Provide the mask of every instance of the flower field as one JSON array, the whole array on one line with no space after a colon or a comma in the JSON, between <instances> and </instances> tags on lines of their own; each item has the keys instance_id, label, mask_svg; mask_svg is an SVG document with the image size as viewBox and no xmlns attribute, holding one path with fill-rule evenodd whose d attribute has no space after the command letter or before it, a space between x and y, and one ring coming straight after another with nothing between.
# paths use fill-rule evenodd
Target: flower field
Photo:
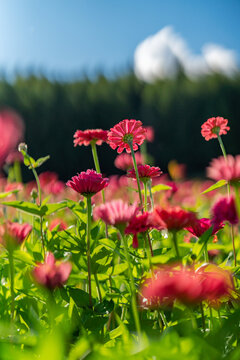
<instances>
[{"instance_id":1,"label":"flower field","mask_svg":"<svg viewBox=\"0 0 240 360\"><path fill-rule=\"evenodd\" d=\"M185 166L173 160L169 162L167 175L160 167L152 165L147 149L147 144L154 141L154 129L134 119L120 121L109 130L95 129L82 131L77 129L73 137L73 146L80 152L83 145L89 148L89 156L93 157L95 168L75 173L66 183L62 182L54 172L41 172L41 165L47 161L49 156L33 159L31 151L23 141L23 124L16 114L9 112L0 113L0 126L2 141L0 148L0 166L4 171L0 180L0 238L1 242L0 263L1 279L0 302L0 359L7 360L49 359L53 360L104 359L220 360L240 360L240 310L239 306L240 256L239 220L240 216L240 157L227 154L222 137L231 131L227 119L217 116L202 123L201 132L207 148L209 140L219 142L219 152L214 160L210 158L205 180L185 178ZM104 164L99 164L98 155L102 146L109 146L109 151L116 152L115 167L122 171L122 176L104 176ZM21 177L21 167L25 166L32 175L32 181L24 184Z\"/></svg>"}]
</instances>

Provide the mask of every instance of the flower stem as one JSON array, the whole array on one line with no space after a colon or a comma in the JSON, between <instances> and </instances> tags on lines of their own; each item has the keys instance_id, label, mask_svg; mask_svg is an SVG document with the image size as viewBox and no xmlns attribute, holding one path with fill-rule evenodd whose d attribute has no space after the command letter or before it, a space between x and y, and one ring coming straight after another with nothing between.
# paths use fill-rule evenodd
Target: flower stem
<instances>
[{"instance_id":1,"label":"flower stem","mask_svg":"<svg viewBox=\"0 0 240 360\"><path fill-rule=\"evenodd\" d=\"M96 144L93 140L91 143L91 145L93 158L95 166L95 168L97 173L101 173L101 172L98 156L97 151ZM102 195L103 203L105 203L105 194L103 189L102 191Z\"/></svg>"},{"instance_id":2,"label":"flower stem","mask_svg":"<svg viewBox=\"0 0 240 360\"><path fill-rule=\"evenodd\" d=\"M236 251L235 247L234 234L234 228L232 224L230 225L231 229L231 233L232 245L233 249L234 261L234 266L237 266Z\"/></svg>"},{"instance_id":3,"label":"flower stem","mask_svg":"<svg viewBox=\"0 0 240 360\"><path fill-rule=\"evenodd\" d=\"M207 247L207 242L204 247L204 260L207 264L209 261L209 259Z\"/></svg>"},{"instance_id":4,"label":"flower stem","mask_svg":"<svg viewBox=\"0 0 240 360\"><path fill-rule=\"evenodd\" d=\"M101 293L100 286L97 274L95 273L94 272L94 276L96 284L98 294L100 302L102 302L102 297Z\"/></svg>"},{"instance_id":5,"label":"flower stem","mask_svg":"<svg viewBox=\"0 0 240 360\"><path fill-rule=\"evenodd\" d=\"M172 240L173 244L176 254L177 259L180 259L180 257L177 241L177 235L176 231L172 231Z\"/></svg>"},{"instance_id":6,"label":"flower stem","mask_svg":"<svg viewBox=\"0 0 240 360\"><path fill-rule=\"evenodd\" d=\"M90 240L91 222L91 211L92 207L91 202L91 198L89 195L87 198L87 254L88 272L88 281L89 287L88 285L89 295L89 304L91 308L92 306L92 299L91 282L91 266L90 247Z\"/></svg>"},{"instance_id":7,"label":"flower stem","mask_svg":"<svg viewBox=\"0 0 240 360\"><path fill-rule=\"evenodd\" d=\"M206 329L205 318L204 313L203 304L201 301L200 305L201 313L202 321L202 325L203 331L205 334Z\"/></svg>"},{"instance_id":8,"label":"flower stem","mask_svg":"<svg viewBox=\"0 0 240 360\"><path fill-rule=\"evenodd\" d=\"M219 144L223 154L224 158L227 164L227 156L226 152L221 136L219 134L217 135L218 137ZM228 196L230 196L230 188L229 181L227 184Z\"/></svg>"},{"instance_id":9,"label":"flower stem","mask_svg":"<svg viewBox=\"0 0 240 360\"><path fill-rule=\"evenodd\" d=\"M41 191L40 182L36 171L32 166L32 169L35 179L37 183L38 193L39 201L39 205L41 208L41 202L42 204L41 197Z\"/></svg>"},{"instance_id":10,"label":"flower stem","mask_svg":"<svg viewBox=\"0 0 240 360\"><path fill-rule=\"evenodd\" d=\"M140 337L141 331L139 316L137 308L136 294L136 290L133 276L132 271L131 263L129 254L128 250L128 246L126 236L125 238L124 234L121 234L122 239L123 241L125 257L127 261L128 265L128 269L130 281L131 295L132 305L132 309L135 323L136 331Z\"/></svg>"},{"instance_id":11,"label":"flower stem","mask_svg":"<svg viewBox=\"0 0 240 360\"><path fill-rule=\"evenodd\" d=\"M137 165L135 155L133 148L132 142L129 142L130 150L131 148L131 153L133 161L134 168L136 176L138 189L140 204L142 211L143 209L143 203L141 191L140 181Z\"/></svg>"},{"instance_id":12,"label":"flower stem","mask_svg":"<svg viewBox=\"0 0 240 360\"><path fill-rule=\"evenodd\" d=\"M154 202L151 188L152 182L150 178L148 182L148 187L150 196L151 204L151 210L153 210L154 206Z\"/></svg>"},{"instance_id":13,"label":"flower stem","mask_svg":"<svg viewBox=\"0 0 240 360\"><path fill-rule=\"evenodd\" d=\"M14 321L15 306L14 299L15 301L14 284L14 265L13 254L13 250L11 249L10 248L8 252L9 264L9 268L10 280L10 284L11 302L11 320Z\"/></svg>"},{"instance_id":14,"label":"flower stem","mask_svg":"<svg viewBox=\"0 0 240 360\"><path fill-rule=\"evenodd\" d=\"M146 213L147 209L147 182L145 181L143 182L144 186L144 210Z\"/></svg>"}]
</instances>

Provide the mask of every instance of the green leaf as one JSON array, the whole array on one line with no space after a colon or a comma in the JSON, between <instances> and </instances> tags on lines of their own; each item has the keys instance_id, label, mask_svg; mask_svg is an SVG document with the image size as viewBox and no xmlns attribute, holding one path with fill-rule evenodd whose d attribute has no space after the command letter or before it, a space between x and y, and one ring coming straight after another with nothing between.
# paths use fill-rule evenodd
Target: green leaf
<instances>
[{"instance_id":1,"label":"green leaf","mask_svg":"<svg viewBox=\"0 0 240 360\"><path fill-rule=\"evenodd\" d=\"M36 160L34 168L35 166L35 168L39 167L51 157L48 155L44 157L42 157Z\"/></svg>"},{"instance_id":2,"label":"green leaf","mask_svg":"<svg viewBox=\"0 0 240 360\"><path fill-rule=\"evenodd\" d=\"M77 306L80 307L88 307L89 305L89 294L81 289L69 288L69 294L72 298Z\"/></svg>"},{"instance_id":3,"label":"green leaf","mask_svg":"<svg viewBox=\"0 0 240 360\"><path fill-rule=\"evenodd\" d=\"M42 205L41 210L43 213L43 207L44 209L44 215L46 215L46 216L58 211L62 209L67 207L67 202L65 201L64 201L57 203L53 203L45 205Z\"/></svg>"},{"instance_id":4,"label":"green leaf","mask_svg":"<svg viewBox=\"0 0 240 360\"><path fill-rule=\"evenodd\" d=\"M220 180L213 185L208 188L201 193L202 194L204 194L212 191L222 187L226 185L227 184L227 180L223 180L225 179L221 180Z\"/></svg>"},{"instance_id":5,"label":"green leaf","mask_svg":"<svg viewBox=\"0 0 240 360\"><path fill-rule=\"evenodd\" d=\"M112 311L114 307L114 302L112 300L108 301L109 300L104 299L103 302L99 303L94 307L94 311L99 314L103 315L106 314L110 314Z\"/></svg>"},{"instance_id":6,"label":"green leaf","mask_svg":"<svg viewBox=\"0 0 240 360\"><path fill-rule=\"evenodd\" d=\"M34 216L37 216L41 217L52 214L53 213L66 207L67 207L67 205L66 201L65 201L58 203L49 204L45 204L40 207L36 204L30 202L20 201L13 201L9 202L1 202L2 205L13 207L23 211Z\"/></svg>"},{"instance_id":7,"label":"green leaf","mask_svg":"<svg viewBox=\"0 0 240 360\"><path fill-rule=\"evenodd\" d=\"M14 253L14 258L19 260L27 264L32 265L34 264L34 262L31 256L27 253L21 250L15 250Z\"/></svg>"},{"instance_id":8,"label":"green leaf","mask_svg":"<svg viewBox=\"0 0 240 360\"><path fill-rule=\"evenodd\" d=\"M152 194L153 194L160 191L165 190L169 190L173 189L169 186L164 184L159 184L153 187L152 188L151 190Z\"/></svg>"},{"instance_id":9,"label":"green leaf","mask_svg":"<svg viewBox=\"0 0 240 360\"><path fill-rule=\"evenodd\" d=\"M13 194L15 194L19 192L19 189L16 189L11 191L5 192L0 193L0 199L7 197Z\"/></svg>"}]
</instances>

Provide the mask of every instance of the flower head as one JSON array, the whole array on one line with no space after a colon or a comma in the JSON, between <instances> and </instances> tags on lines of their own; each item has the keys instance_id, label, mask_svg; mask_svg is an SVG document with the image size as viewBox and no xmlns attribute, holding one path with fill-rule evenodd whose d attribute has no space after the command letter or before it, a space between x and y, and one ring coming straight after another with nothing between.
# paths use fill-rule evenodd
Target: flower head
<instances>
[{"instance_id":1,"label":"flower head","mask_svg":"<svg viewBox=\"0 0 240 360\"><path fill-rule=\"evenodd\" d=\"M202 135L207 141L213 138L217 138L219 134L220 135L224 135L231 129L229 128L231 127L227 126L228 122L228 120L218 116L219 117L214 117L210 118L204 123L202 124L201 129L201 133Z\"/></svg>"},{"instance_id":2,"label":"flower head","mask_svg":"<svg viewBox=\"0 0 240 360\"><path fill-rule=\"evenodd\" d=\"M62 231L67 229L67 224L60 218L56 218L52 220L49 225L49 230L51 231L56 228L57 229L59 230L57 231Z\"/></svg>"},{"instance_id":3,"label":"flower head","mask_svg":"<svg viewBox=\"0 0 240 360\"><path fill-rule=\"evenodd\" d=\"M192 223L192 225L186 228L190 233L199 238L206 231L213 225L211 220L207 218L203 218L199 219L196 219L196 221ZM217 224L216 223L213 229L212 234L212 235L216 234L219 230L223 228L224 225L221 223Z\"/></svg>"},{"instance_id":4,"label":"flower head","mask_svg":"<svg viewBox=\"0 0 240 360\"><path fill-rule=\"evenodd\" d=\"M163 208L158 207L154 209L153 215L154 221L155 219L156 224L161 223L165 223L165 227L169 230L173 230L177 231L194 224L196 220L196 214L192 212L188 211L185 210L177 206L173 207L169 207L165 209Z\"/></svg>"},{"instance_id":5,"label":"flower head","mask_svg":"<svg viewBox=\"0 0 240 360\"><path fill-rule=\"evenodd\" d=\"M137 213L138 209L136 205L129 205L121 200L115 200L101 205L95 208L93 214L95 219L99 219L100 218L109 225L112 225L118 227L123 227L125 228L134 215Z\"/></svg>"},{"instance_id":6,"label":"flower head","mask_svg":"<svg viewBox=\"0 0 240 360\"><path fill-rule=\"evenodd\" d=\"M8 221L2 226L1 231L1 237L3 241L3 243L6 247L10 246L14 246L22 244L22 243L28 236L32 230L32 226L26 223L21 224L14 222Z\"/></svg>"},{"instance_id":7,"label":"flower head","mask_svg":"<svg viewBox=\"0 0 240 360\"><path fill-rule=\"evenodd\" d=\"M53 254L52 253L48 253L45 262L42 264L38 264L38 265L33 271L33 277L35 278L36 282L42 285L50 290L52 290L63 285L67 280L70 274L72 267L70 263L68 262L57 263Z\"/></svg>"},{"instance_id":8,"label":"flower head","mask_svg":"<svg viewBox=\"0 0 240 360\"><path fill-rule=\"evenodd\" d=\"M133 166L133 160L131 155L127 153L122 153L117 156L114 162L115 167L124 171L126 171L132 168ZM135 152L135 157L137 165L143 164L143 159L141 154L139 153L141 152L137 152L136 154Z\"/></svg>"},{"instance_id":9,"label":"flower head","mask_svg":"<svg viewBox=\"0 0 240 360\"><path fill-rule=\"evenodd\" d=\"M91 144L92 142L98 145L100 145L104 142L107 142L107 136L108 132L107 130L97 129L88 129L84 131L78 130L77 130L74 135L74 146L76 147L77 145L81 146L82 145L87 146Z\"/></svg>"},{"instance_id":10,"label":"flower head","mask_svg":"<svg viewBox=\"0 0 240 360\"><path fill-rule=\"evenodd\" d=\"M125 119L111 128L108 134L108 138L110 147L115 150L117 148L118 148L117 152L121 154L124 149L129 153L131 152L130 143L132 143L133 149L135 152L138 148L138 145L141 145L145 139L146 135L146 130L142 126L142 122L132 119L131 120Z\"/></svg>"},{"instance_id":11,"label":"flower head","mask_svg":"<svg viewBox=\"0 0 240 360\"><path fill-rule=\"evenodd\" d=\"M154 140L154 128L151 126L147 126L143 127L146 129L146 140L149 142L153 142Z\"/></svg>"},{"instance_id":12,"label":"flower head","mask_svg":"<svg viewBox=\"0 0 240 360\"><path fill-rule=\"evenodd\" d=\"M227 220L230 224L234 225L238 223L239 221L237 212L234 198L232 196L230 197L223 197L218 200L214 205L212 209L212 216L213 220L212 221L215 226Z\"/></svg>"},{"instance_id":13,"label":"flower head","mask_svg":"<svg viewBox=\"0 0 240 360\"><path fill-rule=\"evenodd\" d=\"M102 178L102 174L100 174L93 170L88 169L86 172L82 172L76 176L72 177L72 179L67 182L66 185L72 188L72 189L86 197L91 196L97 193L103 189L108 186L109 179L107 178Z\"/></svg>"},{"instance_id":14,"label":"flower head","mask_svg":"<svg viewBox=\"0 0 240 360\"><path fill-rule=\"evenodd\" d=\"M152 167L148 165L138 165L138 171L140 180L143 182L147 181L147 180L155 177L159 177L162 173L161 169L158 167ZM129 169L127 176L132 178L136 179L136 176L135 169L131 169L130 171Z\"/></svg>"},{"instance_id":15,"label":"flower head","mask_svg":"<svg viewBox=\"0 0 240 360\"><path fill-rule=\"evenodd\" d=\"M238 155L234 157L231 155L227 155L227 159L226 159L222 156L212 160L209 167L207 167L207 176L212 179L217 181L223 179L224 179L228 181L239 181L240 179L240 155Z\"/></svg>"}]
</instances>

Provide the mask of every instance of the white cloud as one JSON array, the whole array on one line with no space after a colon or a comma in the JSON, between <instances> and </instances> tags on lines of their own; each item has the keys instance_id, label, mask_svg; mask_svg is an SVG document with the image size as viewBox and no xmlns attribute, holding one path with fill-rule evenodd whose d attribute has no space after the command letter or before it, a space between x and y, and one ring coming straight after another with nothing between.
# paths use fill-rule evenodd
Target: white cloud
<instances>
[{"instance_id":1,"label":"white cloud","mask_svg":"<svg viewBox=\"0 0 240 360\"><path fill-rule=\"evenodd\" d=\"M180 65L188 76L193 78L215 71L223 73L228 76L230 76L238 69L236 55L233 51L214 44L204 45L201 55L197 55L192 52L185 41L180 35L175 33L172 27L165 27L157 33L147 38L137 46L134 56L134 70L137 77L150 83L156 79L171 78L175 77Z\"/></svg>"}]
</instances>

